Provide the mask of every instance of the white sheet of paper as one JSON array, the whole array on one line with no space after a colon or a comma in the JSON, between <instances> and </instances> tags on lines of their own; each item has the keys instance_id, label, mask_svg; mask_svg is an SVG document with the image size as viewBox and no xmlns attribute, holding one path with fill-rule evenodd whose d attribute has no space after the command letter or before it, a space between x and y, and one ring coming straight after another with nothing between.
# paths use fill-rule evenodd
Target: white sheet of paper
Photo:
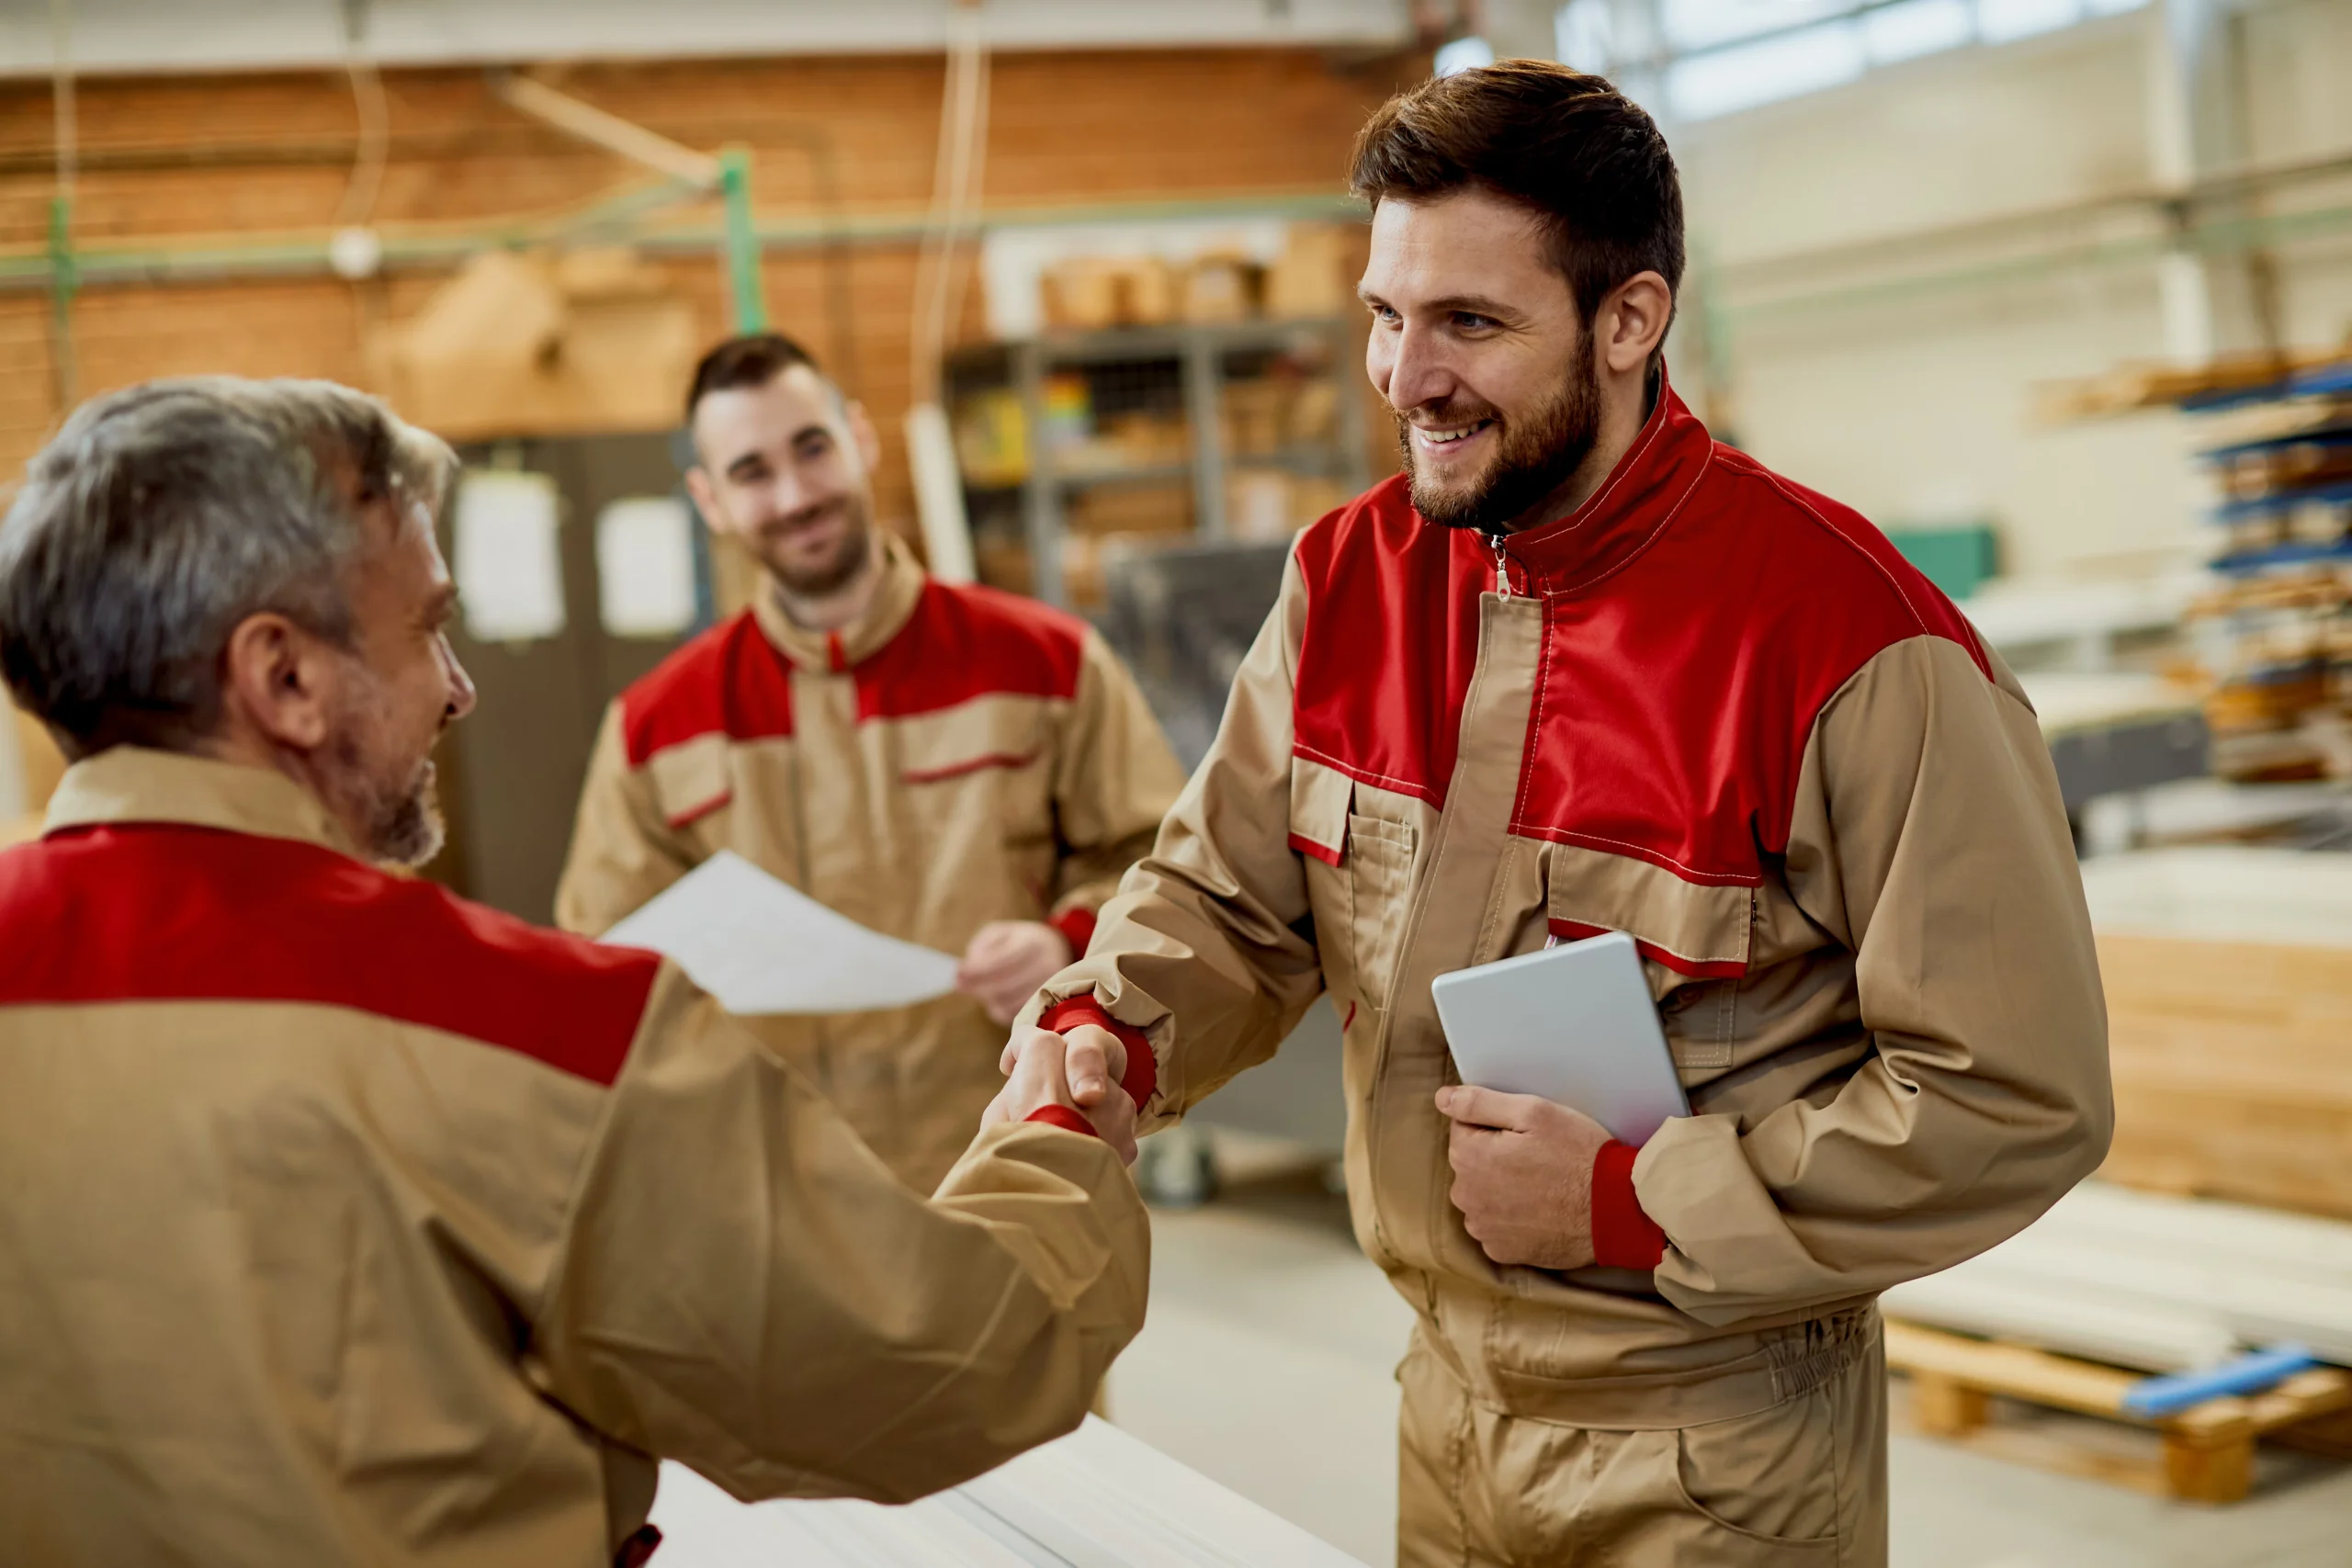
<instances>
[{"instance_id":1,"label":"white sheet of paper","mask_svg":"<svg viewBox=\"0 0 2352 1568\"><path fill-rule=\"evenodd\" d=\"M454 572L469 635L481 643L524 641L558 636L567 625L559 538L561 502L553 479L538 473L480 468L466 473L460 484L454 520Z\"/></svg>"},{"instance_id":2,"label":"white sheet of paper","mask_svg":"<svg viewBox=\"0 0 2352 1568\"><path fill-rule=\"evenodd\" d=\"M609 634L627 637L668 637L684 630L693 620L695 609L693 517L685 503L675 496L628 497L612 502L598 515L595 538L603 626Z\"/></svg>"},{"instance_id":3,"label":"white sheet of paper","mask_svg":"<svg viewBox=\"0 0 2352 1568\"><path fill-rule=\"evenodd\" d=\"M664 1568L1364 1568L1358 1561L1099 1418L1089 1416L1078 1430L963 1486L899 1507L852 1501L783 1501L744 1506L682 1465L665 1461L650 1518L665 1534L659 1560Z\"/></svg>"},{"instance_id":4,"label":"white sheet of paper","mask_svg":"<svg viewBox=\"0 0 2352 1568\"><path fill-rule=\"evenodd\" d=\"M616 926L603 939L609 943L653 949L672 959L729 1010L741 1015L850 1012L911 1005L952 991L958 960L948 953L883 935L841 915L733 853L723 850Z\"/></svg>"}]
</instances>

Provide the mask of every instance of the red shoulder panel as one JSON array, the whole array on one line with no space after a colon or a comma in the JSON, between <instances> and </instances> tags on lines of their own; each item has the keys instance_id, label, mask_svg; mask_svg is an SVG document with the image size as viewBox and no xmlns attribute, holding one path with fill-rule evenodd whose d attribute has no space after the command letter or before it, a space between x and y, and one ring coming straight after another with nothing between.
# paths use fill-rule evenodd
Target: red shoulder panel
<instances>
[{"instance_id":1,"label":"red shoulder panel","mask_svg":"<svg viewBox=\"0 0 2352 1568\"><path fill-rule=\"evenodd\" d=\"M736 739L784 738L794 733L789 662L774 649L748 609L696 636L625 691L620 700L625 745L630 766L642 766L653 754L707 734L723 733Z\"/></svg>"},{"instance_id":2,"label":"red shoulder panel","mask_svg":"<svg viewBox=\"0 0 2352 1568\"><path fill-rule=\"evenodd\" d=\"M860 721L904 717L939 711L987 694L1016 694L1068 700L1075 695L1081 666L1086 623L1077 617L1031 600L980 585L949 584L928 581L907 625L889 642L854 667Z\"/></svg>"},{"instance_id":3,"label":"red shoulder panel","mask_svg":"<svg viewBox=\"0 0 2352 1568\"><path fill-rule=\"evenodd\" d=\"M1541 594L1546 628L1513 831L1643 859L1698 884L1756 886L1766 856L1785 850L1803 753L1822 705L1871 660L1892 644L1924 634L1959 642L1989 676L1989 665L1966 619L1863 518L1724 447L1698 463L1681 447L1707 438L1692 420L1669 459L1690 482L1644 487L1634 472L1626 513L1601 519L1628 547L1605 573L1551 570L1543 579L1571 585ZM1302 536L1297 557L1309 596L1294 709L1297 752L1364 782L1442 806L1476 652L1479 598L1493 578L1484 541L1419 520L1401 478L1385 482ZM1589 546L1563 536L1532 547L1558 555Z\"/></svg>"},{"instance_id":4,"label":"red shoulder panel","mask_svg":"<svg viewBox=\"0 0 2352 1568\"><path fill-rule=\"evenodd\" d=\"M0 855L0 1005L214 1000L298 1002L341 1008L432 1028L523 1054L573 1076L609 1086L625 1062L660 964L656 955L548 931L462 899L430 883L395 878L314 844L175 825L124 825L64 832Z\"/></svg>"},{"instance_id":5,"label":"red shoulder panel","mask_svg":"<svg viewBox=\"0 0 2352 1568\"><path fill-rule=\"evenodd\" d=\"M1719 448L1716 464L1677 518L1644 552L1594 591L1548 599L1544 664L1514 831L1640 857L1696 883L1757 886L1766 856L1785 851L1804 751L1822 705L1863 666L1891 645L1921 635L1944 637L1968 649L1981 670L1990 671L1966 619L1859 514L1782 479L1740 454Z\"/></svg>"},{"instance_id":6,"label":"red shoulder panel","mask_svg":"<svg viewBox=\"0 0 2352 1568\"><path fill-rule=\"evenodd\" d=\"M1406 793L1441 807L1454 763L1462 708L1476 658L1480 599L1492 568L1477 537L1424 524L1410 508L1408 479L1399 474L1304 531L1295 554L1306 593L1306 623L1294 705L1295 744L1298 753L1377 787Z\"/></svg>"}]
</instances>

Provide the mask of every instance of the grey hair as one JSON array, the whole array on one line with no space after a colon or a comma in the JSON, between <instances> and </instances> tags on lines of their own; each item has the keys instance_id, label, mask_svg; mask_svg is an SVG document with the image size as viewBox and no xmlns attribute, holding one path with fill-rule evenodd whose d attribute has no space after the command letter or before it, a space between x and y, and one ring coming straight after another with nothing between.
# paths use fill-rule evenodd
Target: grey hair
<instances>
[{"instance_id":1,"label":"grey hair","mask_svg":"<svg viewBox=\"0 0 2352 1568\"><path fill-rule=\"evenodd\" d=\"M280 613L316 636L351 646L350 569L365 545L358 507L388 500L401 515L418 503L436 516L454 484L458 459L441 439L403 423L377 399L329 381L211 377L156 379L85 402L29 463L25 481L0 526L0 672L18 700L84 757L124 741L182 750L220 724L221 655L235 626L258 612Z\"/></svg>"}]
</instances>

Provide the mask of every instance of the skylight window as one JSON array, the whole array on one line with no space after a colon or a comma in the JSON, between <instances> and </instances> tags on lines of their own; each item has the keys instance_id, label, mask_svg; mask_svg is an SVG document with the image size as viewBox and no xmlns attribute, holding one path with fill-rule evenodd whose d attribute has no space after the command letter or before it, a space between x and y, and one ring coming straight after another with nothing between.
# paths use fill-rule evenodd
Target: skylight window
<instances>
[{"instance_id":1,"label":"skylight window","mask_svg":"<svg viewBox=\"0 0 2352 1568\"><path fill-rule=\"evenodd\" d=\"M1581 71L1614 75L1625 67L1662 71L1666 98L1678 118L1702 119L1850 82L1871 69L1973 44L2001 44L2136 9L2148 0L1658 0L1657 17L1665 36L1665 53L1622 36L1610 0L1572 0L1554 16L1557 58Z\"/></svg>"},{"instance_id":2,"label":"skylight window","mask_svg":"<svg viewBox=\"0 0 2352 1568\"><path fill-rule=\"evenodd\" d=\"M1858 78L1867 67L1860 32L1851 20L1841 20L1781 34L1753 42L1686 56L1669 68L1666 88L1675 115L1685 119L1703 118L1831 86Z\"/></svg>"},{"instance_id":3,"label":"skylight window","mask_svg":"<svg viewBox=\"0 0 2352 1568\"><path fill-rule=\"evenodd\" d=\"M1975 17L1969 0L1899 0L1862 13L1859 18L1866 54L1872 65L1892 63L1964 45L1975 40Z\"/></svg>"},{"instance_id":4,"label":"skylight window","mask_svg":"<svg viewBox=\"0 0 2352 1568\"><path fill-rule=\"evenodd\" d=\"M1978 30L1985 42L1996 44L2074 26L2083 18L2080 0L1977 0Z\"/></svg>"}]
</instances>

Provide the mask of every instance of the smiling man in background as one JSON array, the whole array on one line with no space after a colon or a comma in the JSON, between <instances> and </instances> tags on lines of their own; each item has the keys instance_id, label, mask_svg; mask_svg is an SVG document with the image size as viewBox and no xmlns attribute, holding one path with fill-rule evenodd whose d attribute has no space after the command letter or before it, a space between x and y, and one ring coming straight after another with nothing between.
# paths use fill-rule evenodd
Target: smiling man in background
<instances>
[{"instance_id":1,"label":"smiling man in background","mask_svg":"<svg viewBox=\"0 0 2352 1568\"><path fill-rule=\"evenodd\" d=\"M556 914L566 929L599 935L709 856L728 849L853 920L893 936L962 955L958 995L908 1008L838 1016L760 1018L751 1027L811 1077L902 1177L926 1192L963 1150L995 1089L1002 1026L1046 977L1085 951L1098 908L1145 849L1182 784L1182 773L1132 678L1098 636L1079 618L1003 592L930 579L901 542L874 524L871 479L878 450L873 425L788 338L768 333L722 343L697 367L686 404L697 460L687 484L712 528L742 540L764 569L752 607L688 644L613 705L591 762Z\"/></svg>"},{"instance_id":2,"label":"smiling man in background","mask_svg":"<svg viewBox=\"0 0 2352 1568\"><path fill-rule=\"evenodd\" d=\"M1156 844L1106 909L1090 956L1049 983L1035 1010L1067 1038L1077 1100L1089 1103L1135 1057L1157 1058L1147 1125L1165 1122L1271 1052L1323 989L1344 1016L1351 1196L1360 1240L1419 1314L1402 1379L1400 1560L1407 1563L1876 1564L1886 1559L1885 1389L1876 1293L1975 1254L2021 1229L2101 1159L2110 1123L2102 1000L2086 909L2049 755L2019 687L1955 609L1862 517L1715 442L1666 383L1662 353L1684 258L1679 184L1656 125L1602 80L1520 61L1430 82L1384 107L1359 138L1351 181L1373 204L1368 372L1395 413L1409 468L1302 535L1279 603L1238 675L1219 736ZM1635 1152L1572 1108L1460 1086L1430 994L1437 976L1605 931L1637 938L1690 1108Z\"/></svg>"}]
</instances>

